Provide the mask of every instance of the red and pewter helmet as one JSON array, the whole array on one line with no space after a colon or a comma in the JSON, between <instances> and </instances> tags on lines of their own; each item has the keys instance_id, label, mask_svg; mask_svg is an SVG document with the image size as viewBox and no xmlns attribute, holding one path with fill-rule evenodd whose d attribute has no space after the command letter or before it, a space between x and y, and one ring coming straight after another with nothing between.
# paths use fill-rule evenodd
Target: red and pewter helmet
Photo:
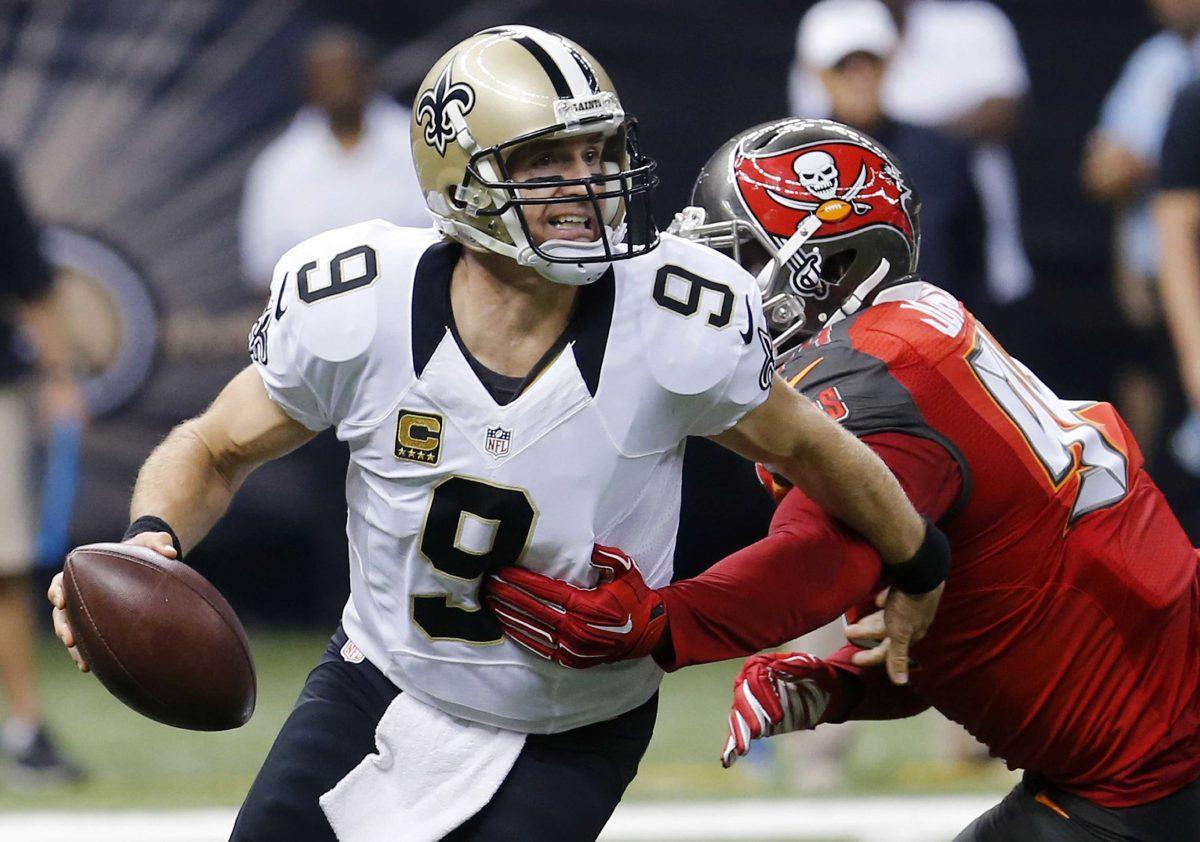
<instances>
[{"instance_id":1,"label":"red and pewter helmet","mask_svg":"<svg viewBox=\"0 0 1200 842\"><path fill-rule=\"evenodd\" d=\"M919 246L918 197L892 154L870 137L844 124L822 119L789 119L763 124L739 134L722 146L703 168L692 192L691 206L677 216L672 232L726 252L757 276L764 295L764 311L777 348L782 349L870 303L876 293L915 272Z\"/></svg>"}]
</instances>

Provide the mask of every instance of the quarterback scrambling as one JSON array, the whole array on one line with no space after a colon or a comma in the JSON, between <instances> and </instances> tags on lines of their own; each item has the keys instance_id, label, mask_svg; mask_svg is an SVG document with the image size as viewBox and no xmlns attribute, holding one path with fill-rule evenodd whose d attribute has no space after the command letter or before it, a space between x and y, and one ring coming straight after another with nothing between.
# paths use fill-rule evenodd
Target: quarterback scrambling
<instances>
[{"instance_id":1,"label":"quarterback scrambling","mask_svg":"<svg viewBox=\"0 0 1200 842\"><path fill-rule=\"evenodd\" d=\"M618 545L635 552L651 585L668 583L679 507L683 442L690 435L710 436L752 459L768 462L866 535L913 588L891 602L889 633L899 650L930 622L947 560L942 533L922 521L878 458L776 378L755 280L729 258L680 237L658 234L648 211L655 164L638 149L634 128L603 68L579 46L556 34L513 25L484 31L456 46L432 67L414 102L413 153L435 227L409 230L378 220L324 233L293 248L277 264L268 305L249 337L253 364L236 377L202 416L179 426L149 458L134 490L129 538L173 556L202 539L248 472L332 426L352 451L346 483L351 596L326 656L314 669L242 807L232 838L249 842L387 838L501 840L571 840L597 837L631 778L651 736L661 669L648 657L570 673L508 641L494 615L481 609L480 582L494 568L516 564L584 586L597 583L593 544ZM50 590L59 635L72 645L58 582ZM619 621L604 632L619 638L628 630Z\"/></svg>"},{"instance_id":2,"label":"quarterback scrambling","mask_svg":"<svg viewBox=\"0 0 1200 842\"><path fill-rule=\"evenodd\" d=\"M937 619L913 652L910 685L896 687L851 644L825 661L799 652L750 657L735 684L724 763L747 752L753 739L838 721L905 717L932 706L967 729L1026 778L1010 795L959 835L960 840L1192 839L1200 826L1200 572L1196 551L1145 470L1137 444L1110 404L1061 400L1003 348L959 301L916 275L919 232L916 195L898 163L869 137L830 121L790 120L758 126L734 138L705 166L682 230L760 269L768 321L786 351L780 373L788 383L875 450L898 478L918 510L944 528L954 556ZM585 592L514 567L492 577L489 600L513 637L572 667L603 663L623 654L593 633L617 604L632 617L659 615L641 642L666 669L724 659L782 644L857 606L851 640L878 638L884 629L871 604L882 573L873 549L825 515L805 494L764 469L763 476L780 500L769 536L692 579L654 590L641 583L631 562L615 582Z\"/></svg>"}]
</instances>

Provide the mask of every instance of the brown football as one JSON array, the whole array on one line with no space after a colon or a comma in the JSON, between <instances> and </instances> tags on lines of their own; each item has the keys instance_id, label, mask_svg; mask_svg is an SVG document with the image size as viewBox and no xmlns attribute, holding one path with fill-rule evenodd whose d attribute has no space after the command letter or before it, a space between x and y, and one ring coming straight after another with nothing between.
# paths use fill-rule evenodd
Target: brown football
<instances>
[{"instance_id":1,"label":"brown football","mask_svg":"<svg viewBox=\"0 0 1200 842\"><path fill-rule=\"evenodd\" d=\"M237 728L249 720L256 703L256 676L249 644L243 627L227 601L206 579L184 563L166 558L149 549L126 544L104 543L79 547L68 554L63 577L68 616L79 651L106 689L134 710L157 721L180 728L211 731Z\"/></svg>"}]
</instances>

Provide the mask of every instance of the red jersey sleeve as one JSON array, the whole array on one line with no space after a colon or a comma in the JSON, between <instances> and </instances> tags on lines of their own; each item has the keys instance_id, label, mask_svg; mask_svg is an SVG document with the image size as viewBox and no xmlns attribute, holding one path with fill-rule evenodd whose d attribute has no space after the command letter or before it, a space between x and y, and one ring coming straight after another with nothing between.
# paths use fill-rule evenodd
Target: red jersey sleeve
<instances>
[{"instance_id":1,"label":"red jersey sleeve","mask_svg":"<svg viewBox=\"0 0 1200 842\"><path fill-rule=\"evenodd\" d=\"M661 590L667 612L673 652L658 661L665 670L743 656L780 645L833 621L851 606L868 599L881 587L882 563L873 547L827 514L797 488L788 493L776 511L767 537L724 559L696 578L680 581ZM890 467L917 509L935 522L947 512L960 495L962 482L957 461L936 441L888 431L863 438Z\"/></svg>"}]
</instances>

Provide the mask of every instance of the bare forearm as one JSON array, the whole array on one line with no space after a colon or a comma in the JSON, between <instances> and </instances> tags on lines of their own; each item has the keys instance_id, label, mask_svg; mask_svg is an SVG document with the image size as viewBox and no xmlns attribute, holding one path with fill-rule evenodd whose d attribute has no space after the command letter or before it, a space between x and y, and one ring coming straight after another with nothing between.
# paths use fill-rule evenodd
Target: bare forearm
<instances>
[{"instance_id":1,"label":"bare forearm","mask_svg":"<svg viewBox=\"0 0 1200 842\"><path fill-rule=\"evenodd\" d=\"M215 456L196 430L196 421L192 420L177 426L149 456L139 472L130 507L131 520L146 515L153 515L163 519L174 529L185 551L200 541L225 511L244 476L231 475L221 469Z\"/></svg>"},{"instance_id":2,"label":"bare forearm","mask_svg":"<svg viewBox=\"0 0 1200 842\"><path fill-rule=\"evenodd\" d=\"M773 467L827 511L865 537L880 552L886 563L898 563L909 559L921 545L925 531L924 524L897 481L881 460L865 445L822 412L808 405L806 422L810 425L810 441L789 459L778 462Z\"/></svg>"},{"instance_id":3,"label":"bare forearm","mask_svg":"<svg viewBox=\"0 0 1200 842\"><path fill-rule=\"evenodd\" d=\"M877 455L777 376L769 398L734 427L713 439L748 459L768 465L830 513L864 537L877 549L886 564L897 564L910 560L919 549L925 536L925 526L901 487Z\"/></svg>"},{"instance_id":4,"label":"bare forearm","mask_svg":"<svg viewBox=\"0 0 1200 842\"><path fill-rule=\"evenodd\" d=\"M204 414L176 427L152 453L140 471L131 503L131 519L151 514L165 520L176 533L185 551L200 541L226 509L238 487L255 467L288 453L311 439L316 434L292 419L270 400L260 377L253 367L246 367L225 388Z\"/></svg>"}]
</instances>

